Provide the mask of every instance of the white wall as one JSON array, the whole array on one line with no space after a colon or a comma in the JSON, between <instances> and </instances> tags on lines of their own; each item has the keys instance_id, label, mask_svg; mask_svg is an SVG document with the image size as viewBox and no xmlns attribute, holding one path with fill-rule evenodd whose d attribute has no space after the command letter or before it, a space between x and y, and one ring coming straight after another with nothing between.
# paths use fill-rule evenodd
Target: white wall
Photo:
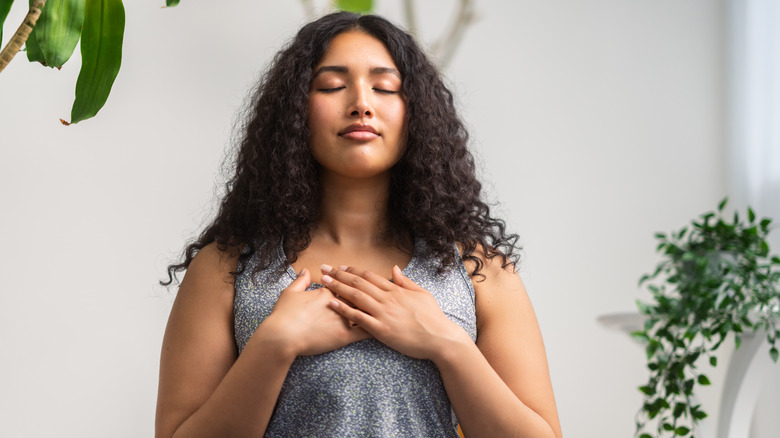
<instances>
[{"instance_id":1,"label":"white wall","mask_svg":"<svg viewBox=\"0 0 780 438\"><path fill-rule=\"evenodd\" d=\"M19 55L0 76L0 235L3 243L0 258L0 437L135 437L152 435L160 343L173 294L156 285L166 266L212 211L214 186L237 108L260 69L305 20L299 3L244 0L227 2L186 1L173 10L159 9L159 2L126 1L127 21L123 66L107 105L96 118L67 128L56 120L68 116L79 62L75 59L58 72L31 65ZM627 437L633 433L633 418L641 399L636 389L645 379L642 351L625 336L598 326L597 315L634 309L634 299L648 297L636 287L637 279L655 265L653 232L679 228L696 215L714 207L725 194L724 133L723 21L721 1L558 0L484 1L476 2L481 18L469 32L448 73L490 187L513 230L521 234L527 253L522 269L543 330L564 433L572 437ZM455 2L440 0L419 7L428 39L445 23L435 12ZM398 2L387 0L378 5L390 18L400 19ZM4 30L10 35L23 15L16 4Z\"/></svg>"}]
</instances>

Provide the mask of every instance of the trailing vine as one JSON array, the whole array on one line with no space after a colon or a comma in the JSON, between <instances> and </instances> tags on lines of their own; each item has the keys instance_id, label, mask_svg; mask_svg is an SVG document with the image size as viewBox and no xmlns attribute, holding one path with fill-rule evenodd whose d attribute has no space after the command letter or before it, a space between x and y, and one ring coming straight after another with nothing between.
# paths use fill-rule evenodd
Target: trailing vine
<instances>
[{"instance_id":1,"label":"trailing vine","mask_svg":"<svg viewBox=\"0 0 780 438\"><path fill-rule=\"evenodd\" d=\"M657 250L663 257L653 273L645 275L639 281L651 292L653 301L649 303L637 302L641 314L646 315L644 329L633 333L633 337L646 344L647 366L650 376L646 384L639 387L644 399L636 420L636 436L647 438L666 436L693 437L696 425L708 415L694 399L694 387L710 385L710 381L700 366L703 361L713 367L717 365L716 351L729 335L733 335L736 349L740 346L742 334L748 332L766 332L770 356L775 363L778 359L777 340L780 334L780 257L770 255L766 238L770 230L771 218L757 219L752 209L747 208L747 221L741 220L736 211L730 221L724 215L725 199L718 206L717 211L704 214L680 231L667 234L657 233Z\"/></svg>"}]
</instances>

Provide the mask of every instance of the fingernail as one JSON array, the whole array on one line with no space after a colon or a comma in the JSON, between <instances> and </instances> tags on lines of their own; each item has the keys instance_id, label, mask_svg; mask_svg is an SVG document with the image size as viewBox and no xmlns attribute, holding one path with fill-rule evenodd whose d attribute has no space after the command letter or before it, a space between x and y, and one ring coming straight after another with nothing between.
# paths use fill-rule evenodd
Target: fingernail
<instances>
[{"instance_id":1,"label":"fingernail","mask_svg":"<svg viewBox=\"0 0 780 438\"><path fill-rule=\"evenodd\" d=\"M331 277L327 275L323 275L322 278L322 282L325 284L329 284L333 281L332 277Z\"/></svg>"},{"instance_id":2,"label":"fingernail","mask_svg":"<svg viewBox=\"0 0 780 438\"><path fill-rule=\"evenodd\" d=\"M348 266L344 265L339 266L339 269L342 270L347 270L348 268Z\"/></svg>"},{"instance_id":3,"label":"fingernail","mask_svg":"<svg viewBox=\"0 0 780 438\"><path fill-rule=\"evenodd\" d=\"M307 270L305 269L307 268L303 268L300 272L299 276L301 276L305 274Z\"/></svg>"},{"instance_id":4,"label":"fingernail","mask_svg":"<svg viewBox=\"0 0 780 438\"><path fill-rule=\"evenodd\" d=\"M328 273L332 271L333 268L329 265L325 264L322 264L321 267L321 271Z\"/></svg>"}]
</instances>

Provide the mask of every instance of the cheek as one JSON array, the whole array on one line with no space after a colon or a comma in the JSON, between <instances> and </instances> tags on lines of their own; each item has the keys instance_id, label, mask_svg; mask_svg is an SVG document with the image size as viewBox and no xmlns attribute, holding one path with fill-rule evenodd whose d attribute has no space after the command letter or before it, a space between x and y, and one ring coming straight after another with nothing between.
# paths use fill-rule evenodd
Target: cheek
<instances>
[{"instance_id":1,"label":"cheek","mask_svg":"<svg viewBox=\"0 0 780 438\"><path fill-rule=\"evenodd\" d=\"M406 105L402 102L398 111L394 121L399 130L399 136L405 144L407 131L406 108Z\"/></svg>"},{"instance_id":2,"label":"cheek","mask_svg":"<svg viewBox=\"0 0 780 438\"><path fill-rule=\"evenodd\" d=\"M308 122L311 134L316 136L323 129L327 129L329 119L334 118L334 109L326 102L320 99L312 99L309 101L308 112Z\"/></svg>"},{"instance_id":3,"label":"cheek","mask_svg":"<svg viewBox=\"0 0 780 438\"><path fill-rule=\"evenodd\" d=\"M400 131L401 135L405 129L406 121L406 104L402 102L397 104L388 112L389 116L387 119L387 122Z\"/></svg>"},{"instance_id":4,"label":"cheek","mask_svg":"<svg viewBox=\"0 0 780 438\"><path fill-rule=\"evenodd\" d=\"M308 115L307 120L311 135L315 135L317 129L321 124L322 114L322 110L321 105L319 105L314 101L310 101L308 108Z\"/></svg>"}]
</instances>

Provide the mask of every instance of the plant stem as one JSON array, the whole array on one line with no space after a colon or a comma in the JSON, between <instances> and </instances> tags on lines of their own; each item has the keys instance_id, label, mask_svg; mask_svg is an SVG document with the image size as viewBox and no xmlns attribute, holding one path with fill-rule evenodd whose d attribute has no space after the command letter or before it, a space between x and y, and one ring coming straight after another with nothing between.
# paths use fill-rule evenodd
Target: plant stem
<instances>
[{"instance_id":1,"label":"plant stem","mask_svg":"<svg viewBox=\"0 0 780 438\"><path fill-rule=\"evenodd\" d=\"M308 21L313 21L316 17L316 13L312 0L301 0L303 7L305 15Z\"/></svg>"},{"instance_id":2,"label":"plant stem","mask_svg":"<svg viewBox=\"0 0 780 438\"><path fill-rule=\"evenodd\" d=\"M403 4L405 17L408 30L411 35L418 39L418 30L416 16L414 9L414 0L404 0Z\"/></svg>"},{"instance_id":3,"label":"plant stem","mask_svg":"<svg viewBox=\"0 0 780 438\"><path fill-rule=\"evenodd\" d=\"M6 45L0 53L0 71L1 73L19 51L28 38L36 23L47 0L34 0L30 6L30 8L22 23Z\"/></svg>"},{"instance_id":4,"label":"plant stem","mask_svg":"<svg viewBox=\"0 0 780 438\"><path fill-rule=\"evenodd\" d=\"M457 13L448 30L432 46L432 51L439 60L440 67L446 68L462 38L466 28L475 21L475 15L473 9L473 0L460 0Z\"/></svg>"}]
</instances>

